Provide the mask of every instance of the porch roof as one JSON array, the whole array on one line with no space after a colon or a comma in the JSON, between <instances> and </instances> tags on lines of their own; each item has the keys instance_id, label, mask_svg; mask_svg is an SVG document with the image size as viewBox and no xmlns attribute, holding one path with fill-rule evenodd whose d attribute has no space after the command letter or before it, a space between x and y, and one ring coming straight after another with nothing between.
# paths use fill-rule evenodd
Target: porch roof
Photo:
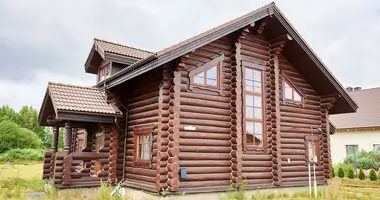
<instances>
[{"instance_id":1,"label":"porch roof","mask_svg":"<svg viewBox=\"0 0 380 200\"><path fill-rule=\"evenodd\" d=\"M40 125L49 125L48 119L74 121L111 123L114 122L114 117L122 116L121 111L117 107L112 104L108 104L105 95L100 89L93 87L78 86L66 84L49 82L39 116L39 121Z\"/></svg>"}]
</instances>

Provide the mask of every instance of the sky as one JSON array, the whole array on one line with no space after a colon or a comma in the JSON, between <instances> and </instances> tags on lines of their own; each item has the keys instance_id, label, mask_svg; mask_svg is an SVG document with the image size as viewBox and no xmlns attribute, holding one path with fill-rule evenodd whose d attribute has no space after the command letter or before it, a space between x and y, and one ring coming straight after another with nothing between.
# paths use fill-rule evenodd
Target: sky
<instances>
[{"instance_id":1,"label":"sky","mask_svg":"<svg viewBox=\"0 0 380 200\"><path fill-rule=\"evenodd\" d=\"M93 38L99 38L155 52L226 22L247 13L271 2L264 0L207 0L161 0L111 1L89 0L74 1L69 0L61 1L41 0L0 0L0 105L8 105L17 110L24 105L32 106L39 110L49 81L90 86L94 85L96 81L95 75L85 73L84 64L92 46ZM364 88L380 87L380 1L376 0L320 0L316 1L294 0L277 0L276 4L330 70L344 86L360 86Z\"/></svg>"}]
</instances>

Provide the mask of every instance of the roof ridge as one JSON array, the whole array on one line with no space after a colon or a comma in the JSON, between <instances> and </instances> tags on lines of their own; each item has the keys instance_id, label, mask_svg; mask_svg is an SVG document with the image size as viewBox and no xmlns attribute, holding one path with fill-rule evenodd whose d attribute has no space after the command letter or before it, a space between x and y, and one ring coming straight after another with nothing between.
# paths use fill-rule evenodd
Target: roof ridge
<instances>
[{"instance_id":1,"label":"roof ridge","mask_svg":"<svg viewBox=\"0 0 380 200\"><path fill-rule=\"evenodd\" d=\"M132 49L145 52L148 53L155 54L155 52L153 52L146 50L134 47L128 46L129 45L124 45L119 43L113 42L106 40L98 38L94 38L94 41L104 42L107 43L120 46L123 47L131 48Z\"/></svg>"},{"instance_id":2,"label":"roof ridge","mask_svg":"<svg viewBox=\"0 0 380 200\"><path fill-rule=\"evenodd\" d=\"M63 86L74 87L79 88L94 89L99 90L98 88L91 86L84 86L69 84L65 83L53 82L50 81L49 80L48 85L58 85Z\"/></svg>"}]
</instances>

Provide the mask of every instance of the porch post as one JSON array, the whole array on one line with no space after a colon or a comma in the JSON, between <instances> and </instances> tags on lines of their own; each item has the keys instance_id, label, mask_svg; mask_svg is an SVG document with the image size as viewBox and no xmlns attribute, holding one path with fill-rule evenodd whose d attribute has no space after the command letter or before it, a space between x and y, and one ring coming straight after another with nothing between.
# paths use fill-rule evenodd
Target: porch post
<instances>
[{"instance_id":1,"label":"porch post","mask_svg":"<svg viewBox=\"0 0 380 200\"><path fill-rule=\"evenodd\" d=\"M71 124L69 123L65 123L64 141L64 147L63 149L65 153L66 151L68 155L69 154L71 153L71 149L72 135L72 131Z\"/></svg>"},{"instance_id":2,"label":"porch post","mask_svg":"<svg viewBox=\"0 0 380 200\"><path fill-rule=\"evenodd\" d=\"M57 152L58 146L59 131L59 127L58 126L54 126L53 128L52 137L52 142L51 151L56 152Z\"/></svg>"}]
</instances>

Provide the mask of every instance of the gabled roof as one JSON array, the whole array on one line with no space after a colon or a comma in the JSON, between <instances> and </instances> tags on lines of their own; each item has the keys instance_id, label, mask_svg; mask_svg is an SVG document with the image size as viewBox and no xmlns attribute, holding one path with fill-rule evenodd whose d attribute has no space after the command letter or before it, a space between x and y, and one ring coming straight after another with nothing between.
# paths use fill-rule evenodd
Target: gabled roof
<instances>
[{"instance_id":1,"label":"gabled roof","mask_svg":"<svg viewBox=\"0 0 380 200\"><path fill-rule=\"evenodd\" d=\"M127 65L130 65L142 59L144 59L154 54L155 53L144 50L124 45L104 40L95 38L93 45L85 64L85 72L92 73L96 74L101 60L105 60L112 61Z\"/></svg>"},{"instance_id":2,"label":"gabled roof","mask_svg":"<svg viewBox=\"0 0 380 200\"><path fill-rule=\"evenodd\" d=\"M264 33L266 33L269 40L274 38L287 32L293 39L285 48L283 54L297 69L321 95L337 95L339 98L330 111L331 114L340 113L353 112L357 109L357 105L350 97L342 86L327 68L285 17L275 4L271 3L245 15L191 38L149 56L134 63L103 81L98 83L99 88L105 84L107 88L111 88L153 69L161 66L204 45L241 29L249 25L253 26L261 21L265 18L271 18Z\"/></svg>"},{"instance_id":3,"label":"gabled roof","mask_svg":"<svg viewBox=\"0 0 380 200\"><path fill-rule=\"evenodd\" d=\"M67 84L49 82L46 93L44 101L40 111L39 120L40 125L46 125L47 118L53 116L57 119L62 119L61 115L64 113L79 114L91 115L96 116L111 116L109 117L121 116L122 114L117 108L112 105L107 103L104 93L97 88L93 87L88 87L71 85ZM74 118L70 120L76 121Z\"/></svg>"},{"instance_id":4,"label":"gabled roof","mask_svg":"<svg viewBox=\"0 0 380 200\"><path fill-rule=\"evenodd\" d=\"M349 129L372 128L380 128L380 87L375 88L367 89L362 90L349 92L350 96L358 103L359 107L356 113L352 113L335 115L330 116L330 119L335 126L337 130L342 129Z\"/></svg>"},{"instance_id":5,"label":"gabled roof","mask_svg":"<svg viewBox=\"0 0 380 200\"><path fill-rule=\"evenodd\" d=\"M103 52L104 56L104 52L108 52L117 54L134 58L139 59L143 59L155 53L144 50L120 44L108 41L96 38L94 40L94 44L99 52Z\"/></svg>"}]
</instances>

